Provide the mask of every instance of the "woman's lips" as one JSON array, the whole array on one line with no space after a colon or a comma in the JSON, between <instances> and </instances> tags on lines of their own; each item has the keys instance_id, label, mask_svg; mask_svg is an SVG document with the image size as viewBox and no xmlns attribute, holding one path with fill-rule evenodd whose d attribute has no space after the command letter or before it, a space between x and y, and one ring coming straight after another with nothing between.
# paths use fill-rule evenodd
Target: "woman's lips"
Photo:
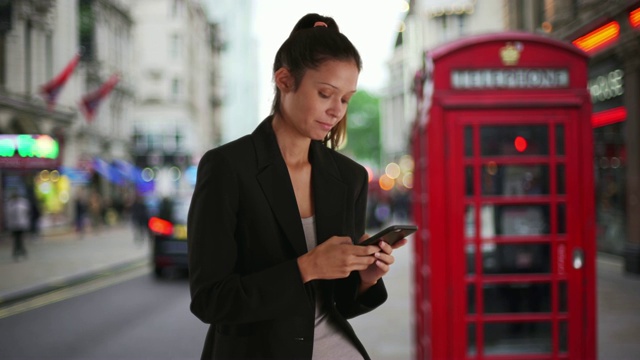
<instances>
[{"instance_id":1,"label":"woman's lips","mask_svg":"<svg viewBox=\"0 0 640 360\"><path fill-rule=\"evenodd\" d=\"M323 130L328 131L330 131L334 125L330 123L320 122L318 122L323 129Z\"/></svg>"}]
</instances>

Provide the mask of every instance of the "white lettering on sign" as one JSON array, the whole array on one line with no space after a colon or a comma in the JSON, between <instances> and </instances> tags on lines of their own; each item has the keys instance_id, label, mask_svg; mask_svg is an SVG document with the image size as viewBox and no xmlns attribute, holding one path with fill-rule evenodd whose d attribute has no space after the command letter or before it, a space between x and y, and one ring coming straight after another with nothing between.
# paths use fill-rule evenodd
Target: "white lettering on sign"
<instances>
[{"instance_id":1,"label":"white lettering on sign","mask_svg":"<svg viewBox=\"0 0 640 360\"><path fill-rule=\"evenodd\" d=\"M624 73L621 69L616 69L605 75L598 76L594 79L589 80L588 84L588 88L590 92L593 104L594 103L605 101L620 96L624 95L624 86L623 79Z\"/></svg>"},{"instance_id":2,"label":"white lettering on sign","mask_svg":"<svg viewBox=\"0 0 640 360\"><path fill-rule=\"evenodd\" d=\"M451 74L451 80L452 88L459 89L536 89L559 88L565 88L569 86L569 73L567 69L536 69L522 68L520 69L492 69L470 70L454 70Z\"/></svg>"}]
</instances>

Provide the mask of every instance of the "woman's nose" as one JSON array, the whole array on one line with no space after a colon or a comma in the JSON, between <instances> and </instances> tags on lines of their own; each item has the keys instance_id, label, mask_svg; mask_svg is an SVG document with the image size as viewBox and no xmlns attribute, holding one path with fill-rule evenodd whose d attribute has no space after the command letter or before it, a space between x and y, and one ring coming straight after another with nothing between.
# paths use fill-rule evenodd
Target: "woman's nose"
<instances>
[{"instance_id":1,"label":"woman's nose","mask_svg":"<svg viewBox=\"0 0 640 360\"><path fill-rule=\"evenodd\" d=\"M333 117L338 119L342 118L342 116L345 110L345 104L343 104L341 100L336 100L331 102L331 106L328 111L328 114Z\"/></svg>"}]
</instances>

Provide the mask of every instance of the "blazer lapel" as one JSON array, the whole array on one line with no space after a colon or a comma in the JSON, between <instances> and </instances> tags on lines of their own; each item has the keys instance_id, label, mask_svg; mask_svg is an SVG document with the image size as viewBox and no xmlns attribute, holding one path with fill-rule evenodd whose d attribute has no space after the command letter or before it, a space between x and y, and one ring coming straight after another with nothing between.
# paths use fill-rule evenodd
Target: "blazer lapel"
<instances>
[{"instance_id":1,"label":"blazer lapel","mask_svg":"<svg viewBox=\"0 0 640 360\"><path fill-rule=\"evenodd\" d=\"M255 145L258 164L258 171L257 180L276 218L287 238L298 255L302 255L308 251L293 188L286 165L278 147L276 138L271 127L271 116L258 125L252 136Z\"/></svg>"},{"instance_id":2,"label":"blazer lapel","mask_svg":"<svg viewBox=\"0 0 640 360\"><path fill-rule=\"evenodd\" d=\"M340 173L328 149L320 142L316 141L312 141L310 149L310 160L312 164L312 184L314 196L314 202L316 222L316 233L318 244L323 242L332 236L347 236L345 218L346 195L347 187L341 179Z\"/></svg>"}]
</instances>

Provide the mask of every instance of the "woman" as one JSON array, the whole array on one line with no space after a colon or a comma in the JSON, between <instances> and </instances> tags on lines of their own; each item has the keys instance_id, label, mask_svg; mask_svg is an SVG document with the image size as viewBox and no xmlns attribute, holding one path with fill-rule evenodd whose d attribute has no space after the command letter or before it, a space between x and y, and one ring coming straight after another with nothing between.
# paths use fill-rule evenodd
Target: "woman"
<instances>
[{"instance_id":1,"label":"woman","mask_svg":"<svg viewBox=\"0 0 640 360\"><path fill-rule=\"evenodd\" d=\"M386 300L387 294L381 278L393 262L392 247L384 243L374 246L353 245L369 236L364 234L368 176L363 167L333 150L345 136L347 103L356 90L361 63L357 50L339 30L333 19L309 13L301 19L277 52L274 64L275 95L271 114L249 135L208 152L201 160L188 220L191 311L204 322L211 324L202 354L202 358L349 359L369 359L366 351L346 319L371 311ZM406 244L404 240L396 244L396 248Z\"/></svg>"}]
</instances>

